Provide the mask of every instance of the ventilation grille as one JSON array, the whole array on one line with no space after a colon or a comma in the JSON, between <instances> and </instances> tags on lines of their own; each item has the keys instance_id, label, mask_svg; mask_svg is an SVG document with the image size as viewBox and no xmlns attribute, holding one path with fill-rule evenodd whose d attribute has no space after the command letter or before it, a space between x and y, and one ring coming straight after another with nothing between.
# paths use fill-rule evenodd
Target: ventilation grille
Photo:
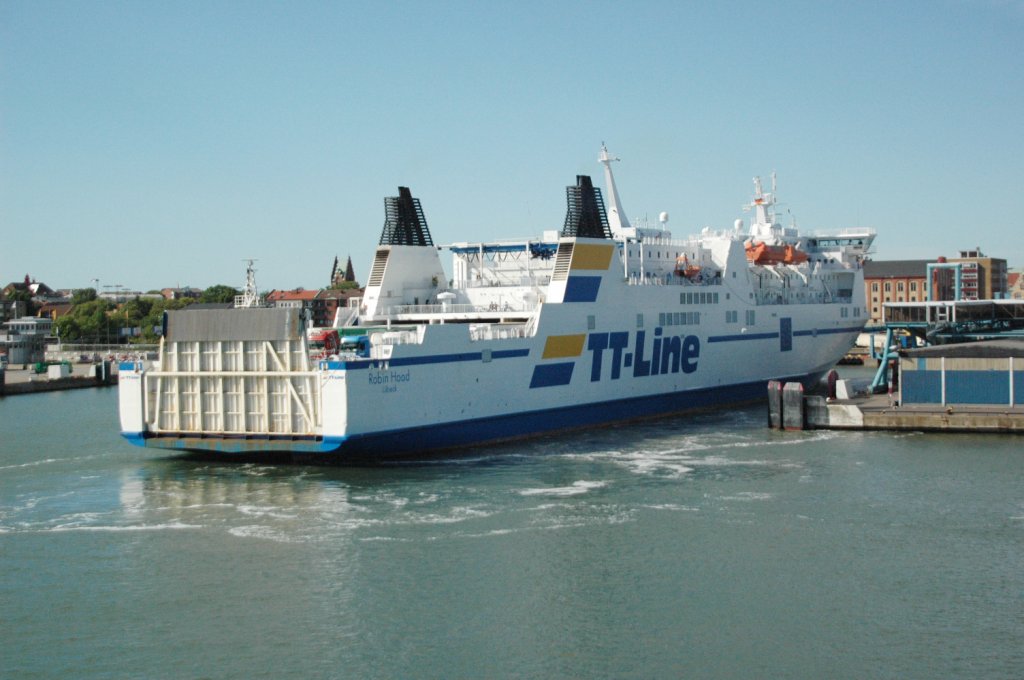
<instances>
[{"instance_id":1,"label":"ventilation grille","mask_svg":"<svg viewBox=\"0 0 1024 680\"><path fill-rule=\"evenodd\" d=\"M385 197L386 220L382 232L379 245L395 245L428 246L433 245L430 233L419 200L412 197L410 190L406 187L399 187L399 197Z\"/></svg>"},{"instance_id":2,"label":"ventilation grille","mask_svg":"<svg viewBox=\"0 0 1024 680\"><path fill-rule=\"evenodd\" d=\"M567 212L562 236L571 237L603 238L608 239L612 237L600 189L593 187L590 176L577 176L577 185L567 187Z\"/></svg>"}]
</instances>

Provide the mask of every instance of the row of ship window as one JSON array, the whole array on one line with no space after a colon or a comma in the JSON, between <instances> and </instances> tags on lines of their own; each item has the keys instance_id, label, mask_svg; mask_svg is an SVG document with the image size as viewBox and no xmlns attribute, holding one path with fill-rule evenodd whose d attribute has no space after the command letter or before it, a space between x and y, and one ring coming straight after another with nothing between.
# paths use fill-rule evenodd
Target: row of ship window
<instances>
[{"instance_id":1,"label":"row of ship window","mask_svg":"<svg viewBox=\"0 0 1024 680\"><path fill-rule=\"evenodd\" d=\"M680 304L718 304L719 300L719 293L715 292L682 292L680 295Z\"/></svg>"},{"instance_id":2,"label":"row of ship window","mask_svg":"<svg viewBox=\"0 0 1024 680\"><path fill-rule=\"evenodd\" d=\"M659 314L659 326L700 325L701 312L664 312ZM738 310L726 310L726 323L739 323L738 314ZM755 310L745 310L745 324L749 326L755 324L756 320L756 314Z\"/></svg>"},{"instance_id":3,"label":"row of ship window","mask_svg":"<svg viewBox=\"0 0 1024 680\"><path fill-rule=\"evenodd\" d=\"M656 251L648 250L646 257L649 259L662 259L662 251ZM676 251L674 256L671 251L664 251L665 258L673 258L677 259L681 256L686 255L681 251ZM628 252L629 257L636 257L641 255L640 250L630 249ZM692 259L696 260L696 253L690 253L688 256Z\"/></svg>"},{"instance_id":4,"label":"row of ship window","mask_svg":"<svg viewBox=\"0 0 1024 680\"><path fill-rule=\"evenodd\" d=\"M661 312L659 316L659 326L699 325L701 321L701 312ZM752 326L756 324L756 310L745 310L745 325ZM726 323L739 323L738 310L726 310ZM851 308L841 306L840 311L841 318L849 318L851 314ZM862 315L860 306L853 306L852 311L852 316L857 319ZM637 327L642 328L644 323L642 314L637 314ZM592 330L595 325L595 318L587 317Z\"/></svg>"}]
</instances>

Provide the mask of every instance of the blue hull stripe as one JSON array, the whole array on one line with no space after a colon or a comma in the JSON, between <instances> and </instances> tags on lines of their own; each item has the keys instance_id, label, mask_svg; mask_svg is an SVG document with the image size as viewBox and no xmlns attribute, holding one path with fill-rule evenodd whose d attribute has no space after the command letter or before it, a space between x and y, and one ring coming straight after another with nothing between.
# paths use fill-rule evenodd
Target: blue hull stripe
<instances>
[{"instance_id":1,"label":"blue hull stripe","mask_svg":"<svg viewBox=\"0 0 1024 680\"><path fill-rule=\"evenodd\" d=\"M122 436L136 446L186 451L205 451L236 454L251 454L277 452L317 453L326 451L322 437L279 437L257 436L238 436L222 435L214 437L199 437L184 433L180 435L158 435L142 432L122 432Z\"/></svg>"},{"instance_id":2,"label":"blue hull stripe","mask_svg":"<svg viewBox=\"0 0 1024 680\"><path fill-rule=\"evenodd\" d=\"M736 334L717 336L709 336L708 343L743 341L769 339L779 338L781 333L775 332L768 332L764 333L756 333ZM816 329L795 331L791 332L794 337L805 337L818 335L841 334L855 332L859 333L863 330L863 326L855 326L842 328Z\"/></svg>"},{"instance_id":3,"label":"blue hull stripe","mask_svg":"<svg viewBox=\"0 0 1024 680\"><path fill-rule=\"evenodd\" d=\"M794 336L808 336L834 334L840 334L852 332L856 332L859 333L863 331L863 326L852 327L829 329L819 329L799 331L794 331Z\"/></svg>"},{"instance_id":4,"label":"blue hull stripe","mask_svg":"<svg viewBox=\"0 0 1024 680\"><path fill-rule=\"evenodd\" d=\"M390 367L452 363L483 360L483 354L479 351L478 352L464 353L415 357L396 358L388 361ZM381 361L364 361L330 361L326 362L328 370L360 370L380 367ZM521 358L529 356L529 349L517 349L515 350L501 350L492 352L491 359Z\"/></svg>"},{"instance_id":5,"label":"blue hull stripe","mask_svg":"<svg viewBox=\"0 0 1024 680\"><path fill-rule=\"evenodd\" d=\"M596 302L601 282L601 276L569 276L567 282L563 300L565 302Z\"/></svg>"},{"instance_id":6,"label":"blue hull stripe","mask_svg":"<svg viewBox=\"0 0 1024 680\"><path fill-rule=\"evenodd\" d=\"M535 366L530 385L530 389L544 387L568 385L571 381L573 369L575 362L566 362L562 363L557 363L543 364Z\"/></svg>"},{"instance_id":7,"label":"blue hull stripe","mask_svg":"<svg viewBox=\"0 0 1024 680\"><path fill-rule=\"evenodd\" d=\"M740 341L755 340L779 338L779 332L769 332L767 333L757 333L739 334L720 336L709 336L708 343ZM794 333L795 336L800 333Z\"/></svg>"}]
</instances>

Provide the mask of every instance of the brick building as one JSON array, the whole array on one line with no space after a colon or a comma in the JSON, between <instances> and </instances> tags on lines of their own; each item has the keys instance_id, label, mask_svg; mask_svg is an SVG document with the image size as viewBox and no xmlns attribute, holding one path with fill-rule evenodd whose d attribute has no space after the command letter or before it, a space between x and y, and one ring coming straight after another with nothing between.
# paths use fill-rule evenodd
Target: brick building
<instances>
[{"instance_id":1,"label":"brick building","mask_svg":"<svg viewBox=\"0 0 1024 680\"><path fill-rule=\"evenodd\" d=\"M866 305L870 316L869 325L882 324L884 302L914 302L927 300L928 282L928 266L933 260L904 260L876 261L868 260L864 266ZM954 288L954 275L952 270L944 268L933 270L934 300L952 300Z\"/></svg>"},{"instance_id":2,"label":"brick building","mask_svg":"<svg viewBox=\"0 0 1024 680\"><path fill-rule=\"evenodd\" d=\"M308 311L313 327L328 327L333 325L337 309L341 306L347 306L349 298L361 298L363 290L354 288L341 290L337 289L324 289L317 291L300 288L288 291L272 291L266 295L266 304L276 307L296 308Z\"/></svg>"},{"instance_id":3,"label":"brick building","mask_svg":"<svg viewBox=\"0 0 1024 680\"><path fill-rule=\"evenodd\" d=\"M332 326L339 307L347 307L350 299L362 297L363 289L351 288L349 289L326 289L319 292L313 302L313 314L312 321L315 326Z\"/></svg>"}]
</instances>

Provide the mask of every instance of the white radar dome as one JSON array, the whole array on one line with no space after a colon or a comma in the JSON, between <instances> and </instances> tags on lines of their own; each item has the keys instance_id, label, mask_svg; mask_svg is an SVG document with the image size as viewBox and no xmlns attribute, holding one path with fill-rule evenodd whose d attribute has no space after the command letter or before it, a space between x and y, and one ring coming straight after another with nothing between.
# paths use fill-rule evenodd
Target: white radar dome
<instances>
[{"instance_id":1,"label":"white radar dome","mask_svg":"<svg viewBox=\"0 0 1024 680\"><path fill-rule=\"evenodd\" d=\"M662 224L667 222L669 218L669 214L668 213L663 211L659 215L659 220Z\"/></svg>"},{"instance_id":2,"label":"white radar dome","mask_svg":"<svg viewBox=\"0 0 1024 680\"><path fill-rule=\"evenodd\" d=\"M744 223L742 219L736 219L734 223L734 228L736 231L740 231L743 229Z\"/></svg>"}]
</instances>

